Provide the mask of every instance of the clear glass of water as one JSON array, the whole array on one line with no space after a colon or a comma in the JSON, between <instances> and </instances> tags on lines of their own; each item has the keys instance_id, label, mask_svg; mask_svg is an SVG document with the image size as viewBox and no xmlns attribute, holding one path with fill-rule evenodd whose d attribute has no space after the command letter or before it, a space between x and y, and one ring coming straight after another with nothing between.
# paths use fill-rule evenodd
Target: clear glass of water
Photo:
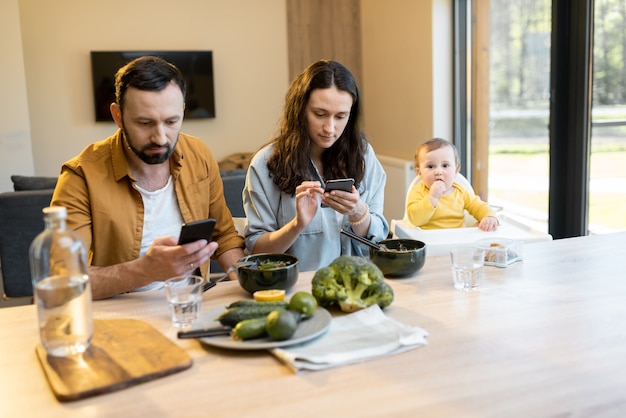
<instances>
[{"instance_id":1,"label":"clear glass of water","mask_svg":"<svg viewBox=\"0 0 626 418\"><path fill-rule=\"evenodd\" d=\"M460 246L452 249L450 253L451 257L453 279L455 288L459 290L468 291L477 290L480 286L482 278L482 272L484 264L485 250L474 246Z\"/></svg>"},{"instance_id":2,"label":"clear glass of water","mask_svg":"<svg viewBox=\"0 0 626 418\"><path fill-rule=\"evenodd\" d=\"M167 299L169 303L172 318L172 322L175 327L182 328L189 327L198 318L201 311L202 297L203 277L192 275L185 275L171 278L165 281L165 287Z\"/></svg>"}]
</instances>

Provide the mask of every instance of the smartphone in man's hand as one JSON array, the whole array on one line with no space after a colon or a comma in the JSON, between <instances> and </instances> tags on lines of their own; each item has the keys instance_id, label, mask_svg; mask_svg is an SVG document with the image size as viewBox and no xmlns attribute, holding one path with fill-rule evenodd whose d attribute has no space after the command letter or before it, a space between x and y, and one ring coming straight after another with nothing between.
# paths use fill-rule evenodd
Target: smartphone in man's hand
<instances>
[{"instance_id":1,"label":"smartphone in man's hand","mask_svg":"<svg viewBox=\"0 0 626 418\"><path fill-rule=\"evenodd\" d=\"M178 244L181 245L196 241L201 239L205 239L209 242L211 242L213 232L216 222L215 218L211 218L207 219L183 224L182 226Z\"/></svg>"}]
</instances>

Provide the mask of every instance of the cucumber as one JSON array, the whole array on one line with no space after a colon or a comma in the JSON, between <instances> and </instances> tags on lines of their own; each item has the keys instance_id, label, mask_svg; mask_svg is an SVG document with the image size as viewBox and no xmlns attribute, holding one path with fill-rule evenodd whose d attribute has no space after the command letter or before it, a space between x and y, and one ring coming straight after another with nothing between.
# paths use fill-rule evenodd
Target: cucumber
<instances>
[{"instance_id":1,"label":"cucumber","mask_svg":"<svg viewBox=\"0 0 626 418\"><path fill-rule=\"evenodd\" d=\"M232 303L226 307L227 309L231 308L242 307L250 307L259 306L261 303L263 307L274 306L276 309L281 308L287 308L289 302L283 301L275 301L261 302L253 300L241 300Z\"/></svg>"},{"instance_id":2,"label":"cucumber","mask_svg":"<svg viewBox=\"0 0 626 418\"><path fill-rule=\"evenodd\" d=\"M259 317L243 320L239 322L235 326L232 331L232 335L235 339L240 340L247 340L261 337L266 334L266 316Z\"/></svg>"},{"instance_id":3,"label":"cucumber","mask_svg":"<svg viewBox=\"0 0 626 418\"><path fill-rule=\"evenodd\" d=\"M278 307L272 303L266 302L259 302L251 306L243 306L228 308L219 315L217 319L222 325L232 327L234 328L238 322L248 319L263 317L265 317L272 311L278 309Z\"/></svg>"}]
</instances>

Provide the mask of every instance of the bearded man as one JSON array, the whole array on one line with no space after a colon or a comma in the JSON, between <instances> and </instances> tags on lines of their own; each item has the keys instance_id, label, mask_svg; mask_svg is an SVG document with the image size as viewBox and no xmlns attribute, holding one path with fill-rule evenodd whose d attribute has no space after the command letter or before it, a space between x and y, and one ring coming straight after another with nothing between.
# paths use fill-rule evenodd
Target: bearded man
<instances>
[{"instance_id":1,"label":"bearded man","mask_svg":"<svg viewBox=\"0 0 626 418\"><path fill-rule=\"evenodd\" d=\"M186 87L183 75L174 65L158 57L146 56L135 59L119 69L115 77L116 101L109 106L118 130L111 137L88 146L77 156L63 164L51 205L67 207L67 227L79 233L89 250L89 272L94 300L127 292L161 288L166 278L194 272L199 266L206 275L210 258L215 258L225 271L243 256L243 238L238 234L223 195L223 188L218 165L209 148L199 139L180 132L184 115ZM200 240L183 245L177 245L182 224L210 217L217 220L212 241Z\"/></svg>"}]
</instances>

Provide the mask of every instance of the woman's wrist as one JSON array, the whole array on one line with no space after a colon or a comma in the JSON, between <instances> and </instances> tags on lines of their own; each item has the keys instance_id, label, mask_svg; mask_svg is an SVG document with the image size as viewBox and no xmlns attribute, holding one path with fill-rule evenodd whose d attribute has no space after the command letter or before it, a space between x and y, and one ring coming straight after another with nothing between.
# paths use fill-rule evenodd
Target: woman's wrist
<instances>
[{"instance_id":1,"label":"woman's wrist","mask_svg":"<svg viewBox=\"0 0 626 418\"><path fill-rule=\"evenodd\" d=\"M348 219L349 223L353 226L357 226L362 224L368 219L370 214L369 210L369 206L365 203L363 203L364 209L360 214L358 210L353 214L349 214Z\"/></svg>"}]
</instances>

